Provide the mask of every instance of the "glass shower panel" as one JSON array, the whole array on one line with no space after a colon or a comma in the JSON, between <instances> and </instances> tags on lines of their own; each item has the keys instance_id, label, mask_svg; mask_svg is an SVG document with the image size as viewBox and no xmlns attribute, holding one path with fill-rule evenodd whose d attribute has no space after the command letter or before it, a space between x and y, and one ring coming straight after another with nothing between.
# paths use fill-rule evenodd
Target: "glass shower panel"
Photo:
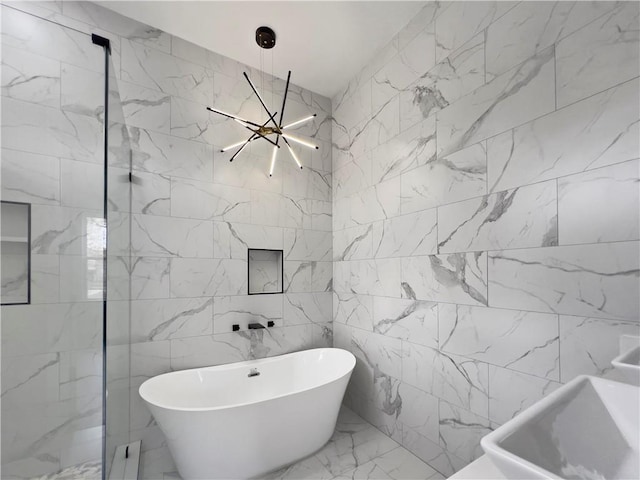
<instances>
[{"instance_id":1,"label":"glass shower panel","mask_svg":"<svg viewBox=\"0 0 640 480\"><path fill-rule=\"evenodd\" d=\"M2 452L1 478L33 478L81 466L85 479L101 474L103 440L103 275L105 241L104 190L104 100L105 58L103 48L93 44L90 35L21 11L17 5L2 5L2 104L1 199L30 205L30 304L1 306L2 374L1 378Z\"/></svg>"},{"instance_id":2,"label":"glass shower panel","mask_svg":"<svg viewBox=\"0 0 640 480\"><path fill-rule=\"evenodd\" d=\"M105 473L108 478L114 458L114 454L117 446L129 443L130 394L130 378L131 258L132 185L131 181L131 148L114 63L109 61L109 93L106 142L107 146L107 199L105 213L107 220L107 286L106 319L105 405L106 415L105 458Z\"/></svg>"}]
</instances>

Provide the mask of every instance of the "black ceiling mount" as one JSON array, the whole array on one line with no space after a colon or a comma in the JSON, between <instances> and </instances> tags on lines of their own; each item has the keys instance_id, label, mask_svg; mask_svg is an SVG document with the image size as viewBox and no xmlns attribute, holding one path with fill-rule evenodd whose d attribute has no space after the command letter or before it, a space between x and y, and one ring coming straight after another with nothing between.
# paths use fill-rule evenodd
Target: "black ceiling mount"
<instances>
[{"instance_id":1,"label":"black ceiling mount","mask_svg":"<svg viewBox=\"0 0 640 480\"><path fill-rule=\"evenodd\" d=\"M261 26L256 29L256 37L255 35L256 42L260 47L266 49L270 49L274 47L276 43L276 36L274 31L270 28L266 26Z\"/></svg>"}]
</instances>

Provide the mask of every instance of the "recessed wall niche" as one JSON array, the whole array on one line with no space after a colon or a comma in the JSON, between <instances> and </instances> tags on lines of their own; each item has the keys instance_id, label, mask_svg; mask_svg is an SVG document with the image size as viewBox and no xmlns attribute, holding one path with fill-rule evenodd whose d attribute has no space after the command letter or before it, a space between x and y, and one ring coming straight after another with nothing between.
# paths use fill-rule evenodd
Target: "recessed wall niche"
<instances>
[{"instance_id":1,"label":"recessed wall niche","mask_svg":"<svg viewBox=\"0 0 640 480\"><path fill-rule=\"evenodd\" d=\"M30 304L30 228L31 204L25 203L2 201L1 206L0 247L1 255L1 271L0 278L1 282L0 303L4 305L21 304Z\"/></svg>"},{"instance_id":2,"label":"recessed wall niche","mask_svg":"<svg viewBox=\"0 0 640 480\"><path fill-rule=\"evenodd\" d=\"M283 250L252 249L248 249L248 295L261 294L272 294L283 293Z\"/></svg>"}]
</instances>

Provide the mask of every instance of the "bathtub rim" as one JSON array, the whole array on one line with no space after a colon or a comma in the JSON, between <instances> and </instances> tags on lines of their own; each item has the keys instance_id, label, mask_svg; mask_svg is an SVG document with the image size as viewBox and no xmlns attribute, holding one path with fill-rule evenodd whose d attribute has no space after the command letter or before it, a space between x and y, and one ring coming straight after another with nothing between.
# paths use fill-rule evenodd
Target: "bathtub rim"
<instances>
[{"instance_id":1,"label":"bathtub rim","mask_svg":"<svg viewBox=\"0 0 640 480\"><path fill-rule=\"evenodd\" d=\"M246 406L254 405L310 391L323 386L329 385L340 380L346 376L350 376L354 369L356 364L356 356L351 352L342 348L326 347L321 348L307 349L274 356L217 365L193 368L163 373L152 377L144 381L138 389L138 394L144 401L153 406L159 408L172 411L185 412L210 412ZM322 351L337 350L349 354L348 358L351 362L350 368L340 375L329 381L308 388L293 390L284 394L274 396L257 401L230 404L222 406L200 407L182 407L170 406L155 401L151 401L142 391L145 384L161 377L169 377L187 372L208 369L224 368L233 365L239 367L248 366L268 362L306 352Z\"/></svg>"}]
</instances>

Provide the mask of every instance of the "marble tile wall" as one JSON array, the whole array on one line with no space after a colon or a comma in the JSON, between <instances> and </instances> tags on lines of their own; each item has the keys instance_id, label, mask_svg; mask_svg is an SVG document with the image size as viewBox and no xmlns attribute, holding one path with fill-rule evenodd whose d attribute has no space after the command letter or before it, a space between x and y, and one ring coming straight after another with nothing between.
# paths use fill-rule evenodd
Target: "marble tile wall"
<instances>
[{"instance_id":1,"label":"marble tile wall","mask_svg":"<svg viewBox=\"0 0 640 480\"><path fill-rule=\"evenodd\" d=\"M109 273L117 279L109 284L110 356L115 368L109 375L124 416L129 415L130 430L109 422L123 440L143 440L142 468L145 478L157 478L162 471L175 471L162 436L136 391L146 378L168 371L280 354L295 350L332 345L332 137L330 100L292 84L285 121L316 113L316 119L296 131L320 144L317 151L294 147L305 168L300 171L285 151L281 152L273 178L268 177L269 150L256 143L230 164L228 154L219 149L246 136L242 127L206 111L208 106L259 119L260 108L242 75L245 70L261 88L262 72L86 2L11 2L3 5L2 66L2 198L33 203L33 306L2 308L3 420L3 464L3 478L39 476L85 460L66 455L69 440L80 427L100 425L101 303L87 298L82 280L86 267L87 223L102 215L102 55L86 35L60 26L101 34L111 39L123 118L110 129L112 178L125 178L130 160L133 164L132 197L128 203L128 182L119 183L112 189ZM247 248L284 249L284 293L280 295L247 296ZM279 109L285 82L264 74L264 99ZM273 320L277 326L261 332L232 332L232 323Z\"/></svg>"},{"instance_id":2,"label":"marble tile wall","mask_svg":"<svg viewBox=\"0 0 640 480\"><path fill-rule=\"evenodd\" d=\"M333 100L333 173L334 345L351 350L359 359L346 397L349 406L447 477L481 454L480 438L555 388L579 374L602 374L608 371L622 333L639 333L640 245L640 200L639 5L634 2L462 2L429 3Z\"/></svg>"}]
</instances>

